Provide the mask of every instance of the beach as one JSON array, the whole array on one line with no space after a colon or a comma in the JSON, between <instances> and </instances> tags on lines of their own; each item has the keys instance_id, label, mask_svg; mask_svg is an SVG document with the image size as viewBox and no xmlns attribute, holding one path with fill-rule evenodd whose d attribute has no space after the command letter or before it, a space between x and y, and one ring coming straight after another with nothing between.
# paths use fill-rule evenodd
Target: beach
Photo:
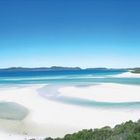
<instances>
[{"instance_id":1,"label":"beach","mask_svg":"<svg viewBox=\"0 0 140 140\"><path fill-rule=\"evenodd\" d=\"M133 73L130 71L126 72L125 72L121 74L116 75L113 77L124 78L140 78L140 74Z\"/></svg>"},{"instance_id":2,"label":"beach","mask_svg":"<svg viewBox=\"0 0 140 140\"><path fill-rule=\"evenodd\" d=\"M0 0L0 140L93 140L140 140L140 0L76 0Z\"/></svg>"},{"instance_id":3,"label":"beach","mask_svg":"<svg viewBox=\"0 0 140 140\"><path fill-rule=\"evenodd\" d=\"M46 88L50 85L38 84L34 84L30 85L26 85L20 86L15 85L7 87L0 87L0 102L7 104L8 103L16 103L16 108L23 107L28 110L26 113L20 112L16 120L16 118L13 119L12 117L8 119L2 117L0 120L0 132L1 130L0 136L6 139L18 138L18 140L28 138L33 138L56 137L62 137L66 134L73 133L83 129L98 128L105 126L109 126L113 127L117 124L130 120L135 121L139 119L140 113L140 109L126 108L122 108L117 109L113 108L91 107L84 106L62 102L48 98L39 93L39 89L44 88L48 89ZM140 90L140 86L133 85L129 85L115 84L110 83L102 84L102 83L97 85L83 86L77 86L79 87L69 85L65 86L62 85L56 89L59 94L58 95L59 98L63 97L68 98L85 99L89 101L91 100L99 102L106 102L110 103L113 102L117 103L121 102L125 103L126 102L140 102L140 96L139 92ZM46 89L47 96L51 96L52 92ZM9 108L6 105L4 112ZM22 118L18 118L22 115Z\"/></svg>"},{"instance_id":4,"label":"beach","mask_svg":"<svg viewBox=\"0 0 140 140\"><path fill-rule=\"evenodd\" d=\"M82 99L93 100L99 102L119 103L132 102L139 102L140 100L140 86L129 85L117 84L108 83L104 83L96 86L92 86L81 88L74 86L69 86L64 88L60 88L59 90L60 94L59 96L62 96L74 98L78 98Z\"/></svg>"}]
</instances>

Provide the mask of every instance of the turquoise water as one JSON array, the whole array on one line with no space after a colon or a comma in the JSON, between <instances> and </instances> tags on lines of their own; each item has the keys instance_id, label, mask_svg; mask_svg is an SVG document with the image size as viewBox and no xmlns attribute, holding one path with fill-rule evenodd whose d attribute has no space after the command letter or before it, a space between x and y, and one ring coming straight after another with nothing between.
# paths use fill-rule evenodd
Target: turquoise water
<instances>
[{"instance_id":1,"label":"turquoise water","mask_svg":"<svg viewBox=\"0 0 140 140\"><path fill-rule=\"evenodd\" d=\"M81 106L85 107L96 108L101 109L99 108L106 109L120 109L135 110L139 110L140 108L140 101L138 102L132 102L134 101L130 102L100 102L93 100L84 99L72 97L60 96L59 96L60 94L59 89L65 85L49 85L47 86L46 86L38 90L39 94L43 97L49 100L51 100L62 103L67 104L69 104ZM80 87L84 87L86 86L85 85L81 85ZM86 85L87 86L91 86L90 85ZM76 85L75 87L77 87Z\"/></svg>"},{"instance_id":2,"label":"turquoise water","mask_svg":"<svg viewBox=\"0 0 140 140\"><path fill-rule=\"evenodd\" d=\"M85 86L94 85L102 83L116 83L134 85L140 85L140 78L121 78L114 77L118 74L121 74L127 71L122 70L89 70L85 71L86 70L82 71L36 71L32 72L22 71L7 72L7 71L0 72L0 86L18 85L27 84L46 84L50 85L42 89L39 89L39 94L44 97L50 100L51 100L67 104L78 105L86 107L97 108L109 108L118 109L122 108L133 109L140 109L140 102L120 102L122 103L97 102L93 100L79 99L67 97L62 97L58 96L60 92L57 92L58 88L59 87L67 85L80 86L84 87Z\"/></svg>"},{"instance_id":3,"label":"turquoise water","mask_svg":"<svg viewBox=\"0 0 140 140\"><path fill-rule=\"evenodd\" d=\"M31 72L25 71L17 71L12 72L4 71L0 72L0 84L56 84L54 85L62 84L66 84L83 85L93 84L104 83L116 83L127 84L131 84L140 85L140 78L115 78L114 76L122 73L127 71L121 70L82 70L78 70L76 71L35 71Z\"/></svg>"}]
</instances>

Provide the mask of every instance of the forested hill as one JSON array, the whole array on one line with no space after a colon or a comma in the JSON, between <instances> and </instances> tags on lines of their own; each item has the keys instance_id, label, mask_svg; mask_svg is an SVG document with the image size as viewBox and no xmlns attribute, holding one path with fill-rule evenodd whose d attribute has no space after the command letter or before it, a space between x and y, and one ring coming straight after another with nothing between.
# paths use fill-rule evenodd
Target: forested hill
<instances>
[{"instance_id":1,"label":"forested hill","mask_svg":"<svg viewBox=\"0 0 140 140\"><path fill-rule=\"evenodd\" d=\"M140 73L140 68L134 68L132 71L132 73Z\"/></svg>"},{"instance_id":2,"label":"forested hill","mask_svg":"<svg viewBox=\"0 0 140 140\"><path fill-rule=\"evenodd\" d=\"M44 139L47 140L140 140L140 120L136 122L129 121L125 123L118 125L117 125L113 128L111 128L107 126L100 129L96 129L92 130L93 129L87 130L83 130L73 134L68 134L63 138L55 138L57 139L49 138Z\"/></svg>"}]
</instances>

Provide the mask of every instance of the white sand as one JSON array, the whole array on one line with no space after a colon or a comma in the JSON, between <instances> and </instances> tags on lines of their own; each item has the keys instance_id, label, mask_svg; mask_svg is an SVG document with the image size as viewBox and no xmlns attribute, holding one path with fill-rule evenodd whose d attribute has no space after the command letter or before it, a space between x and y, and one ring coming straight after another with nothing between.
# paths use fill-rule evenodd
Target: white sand
<instances>
[{"instance_id":1,"label":"white sand","mask_svg":"<svg viewBox=\"0 0 140 140\"><path fill-rule=\"evenodd\" d=\"M138 120L140 115L140 111L128 110L122 110L98 109L88 108L77 106L72 105L68 105L56 102L50 101L42 97L37 93L37 89L45 85L31 85L33 86L18 87L0 88L0 101L8 101L17 103L24 106L29 109L30 113L24 120L20 121L4 120L0 120L0 138L2 135L4 140L11 140L12 138L17 136L18 140L22 140L26 137L31 136L36 137L40 136L53 137L61 137L68 133L72 133L78 131L82 129L97 128L102 127L106 125L113 126L119 123L124 122L128 120L134 120L134 121ZM109 89L114 92L115 88L118 91L124 90L124 86L116 84L108 84L104 85L97 86L101 88L104 93L107 93ZM131 91L136 91L140 88L136 86L125 86L125 95L132 99ZM86 90L90 93L93 87L87 87L83 88L78 88L79 92L72 95L73 96L77 97L77 93L79 99L80 94L79 94L82 90ZM62 96L64 93L67 97L69 94L73 94L71 91L65 88L61 88ZM96 95L96 99L104 101L102 100L104 99ZM110 99L106 98L105 100L111 100L115 97L111 97ZM82 95L82 99L83 98L88 98L85 96ZM131 100L128 97L127 100ZM78 89L73 89L74 91ZM110 89L105 88L107 87ZM7 135L4 134L7 133Z\"/></svg>"},{"instance_id":2,"label":"white sand","mask_svg":"<svg viewBox=\"0 0 140 140\"><path fill-rule=\"evenodd\" d=\"M113 102L117 103L124 102L140 102L140 86L128 85L116 84L112 84L108 83L110 84L104 84L93 86L81 88L72 86L70 87L66 87L59 89L60 94L58 95L61 96L70 97L84 99L92 100L100 102Z\"/></svg>"},{"instance_id":3,"label":"white sand","mask_svg":"<svg viewBox=\"0 0 140 140\"><path fill-rule=\"evenodd\" d=\"M129 72L124 72L126 73L119 74L112 77L123 78L140 78L140 74L137 74Z\"/></svg>"}]
</instances>

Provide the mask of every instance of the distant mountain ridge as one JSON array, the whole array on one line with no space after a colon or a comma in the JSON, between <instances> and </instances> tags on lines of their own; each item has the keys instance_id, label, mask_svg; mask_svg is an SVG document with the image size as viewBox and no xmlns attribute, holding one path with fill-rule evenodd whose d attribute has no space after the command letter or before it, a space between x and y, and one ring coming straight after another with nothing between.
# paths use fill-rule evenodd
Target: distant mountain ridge
<instances>
[{"instance_id":1,"label":"distant mountain ridge","mask_svg":"<svg viewBox=\"0 0 140 140\"><path fill-rule=\"evenodd\" d=\"M74 70L72 71L83 70L130 70L128 69L122 69L124 68L120 69L122 68L117 69L113 68L107 68L103 67L95 68L85 68L85 69L78 67L65 67L57 66L54 66L50 67L46 67L32 68L20 67L16 67L4 68L0 69L0 71L63 71L63 70L67 71Z\"/></svg>"},{"instance_id":2,"label":"distant mountain ridge","mask_svg":"<svg viewBox=\"0 0 140 140\"><path fill-rule=\"evenodd\" d=\"M63 67L57 66L53 66L51 67L46 67L32 68L18 67L14 67L8 68L0 69L0 71L57 71L60 70L58 71L65 70L81 70L81 68L79 67Z\"/></svg>"}]
</instances>

